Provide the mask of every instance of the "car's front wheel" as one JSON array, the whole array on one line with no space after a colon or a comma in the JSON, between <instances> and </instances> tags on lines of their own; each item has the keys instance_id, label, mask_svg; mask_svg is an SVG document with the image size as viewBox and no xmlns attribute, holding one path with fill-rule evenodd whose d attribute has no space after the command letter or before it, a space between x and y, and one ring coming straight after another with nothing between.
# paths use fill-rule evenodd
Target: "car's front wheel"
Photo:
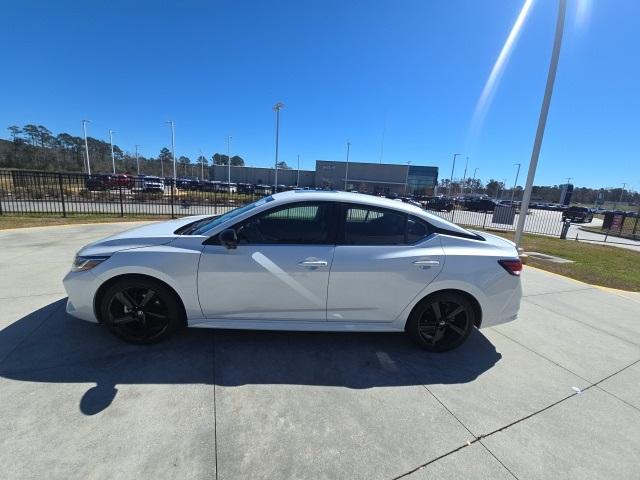
<instances>
[{"instance_id":1,"label":"car's front wheel","mask_svg":"<svg viewBox=\"0 0 640 480\"><path fill-rule=\"evenodd\" d=\"M455 348L462 344L469 336L474 326L476 318L476 313L473 305L467 297L457 292L437 292L420 301L413 310L407 322L406 330L410 337L424 349L434 352L444 352Z\"/></svg>"},{"instance_id":2,"label":"car's front wheel","mask_svg":"<svg viewBox=\"0 0 640 480\"><path fill-rule=\"evenodd\" d=\"M100 311L102 320L113 334L130 343L141 344L149 344L157 342L167 337L184 324L184 312L174 292L162 283L146 278L128 278L119 281L107 288L102 297L100 305Z\"/></svg>"}]
</instances>

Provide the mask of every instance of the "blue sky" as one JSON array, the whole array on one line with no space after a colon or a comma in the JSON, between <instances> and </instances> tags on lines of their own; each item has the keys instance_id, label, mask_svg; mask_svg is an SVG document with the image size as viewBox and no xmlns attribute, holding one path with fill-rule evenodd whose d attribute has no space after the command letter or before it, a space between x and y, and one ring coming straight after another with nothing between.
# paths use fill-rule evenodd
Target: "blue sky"
<instances>
[{"instance_id":1,"label":"blue sky","mask_svg":"<svg viewBox=\"0 0 640 480\"><path fill-rule=\"evenodd\" d=\"M176 153L195 159L201 148L209 158L215 151L226 152L226 136L233 135L232 154L239 154L251 165L272 166L274 157L274 102L285 103L281 116L281 159L293 164L300 153L303 168L314 168L316 159L344 159L347 140L351 142L351 161L379 161L384 131L384 162L439 166L442 178L450 175L452 153L461 153L454 176L462 176L465 156L469 156L469 176L477 166L479 177L513 180L516 161L523 164L519 185L524 183L547 72L556 14L556 1L535 0L477 134L471 133L470 124L479 95L525 0L267 1L49 1L5 2L0 20L0 47L3 69L0 79L0 135L7 139L9 124L41 123L56 133L64 131L81 136L81 119L90 119L89 135L108 140L108 129L115 129L114 141L129 152L139 143L144 155L154 155L171 141L167 119L176 121ZM577 186L619 186L624 182L640 189L640 28L640 2L633 0L583 0L587 15L577 15L578 0L569 0L563 51L535 184L559 184L569 176Z\"/></svg>"}]
</instances>

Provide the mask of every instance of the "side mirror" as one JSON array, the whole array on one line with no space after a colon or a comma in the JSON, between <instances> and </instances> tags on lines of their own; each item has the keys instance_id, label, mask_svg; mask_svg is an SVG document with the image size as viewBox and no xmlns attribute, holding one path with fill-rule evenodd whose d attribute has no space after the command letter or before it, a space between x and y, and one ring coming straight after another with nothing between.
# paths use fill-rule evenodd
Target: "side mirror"
<instances>
[{"instance_id":1,"label":"side mirror","mask_svg":"<svg viewBox=\"0 0 640 480\"><path fill-rule=\"evenodd\" d=\"M236 249L238 244L238 240L236 232L234 229L226 229L220 233L219 237L220 243L228 249Z\"/></svg>"}]
</instances>

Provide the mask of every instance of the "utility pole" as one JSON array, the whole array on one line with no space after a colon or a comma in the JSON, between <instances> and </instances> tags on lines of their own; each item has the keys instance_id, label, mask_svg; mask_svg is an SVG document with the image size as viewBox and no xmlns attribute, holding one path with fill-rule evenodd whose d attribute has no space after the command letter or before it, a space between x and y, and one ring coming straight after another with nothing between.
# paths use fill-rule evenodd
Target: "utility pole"
<instances>
[{"instance_id":1,"label":"utility pole","mask_svg":"<svg viewBox=\"0 0 640 480\"><path fill-rule=\"evenodd\" d=\"M89 153L87 137L86 124L91 122L87 120L82 120L84 135L85 148L87 173L89 175L91 175L90 161L89 157Z\"/></svg>"},{"instance_id":2,"label":"utility pole","mask_svg":"<svg viewBox=\"0 0 640 480\"><path fill-rule=\"evenodd\" d=\"M116 171L115 164L115 160L113 144L113 130L109 130L110 143L112 160L112 165L113 173L115 176Z\"/></svg>"},{"instance_id":3,"label":"utility pole","mask_svg":"<svg viewBox=\"0 0 640 480\"><path fill-rule=\"evenodd\" d=\"M200 153L201 173L201 180L204 180L204 162L205 158L201 149L200 150L199 149Z\"/></svg>"},{"instance_id":4,"label":"utility pole","mask_svg":"<svg viewBox=\"0 0 640 480\"><path fill-rule=\"evenodd\" d=\"M466 157L465 170L464 168L463 180L461 190L461 194L464 194L465 183L466 179L467 170L469 157Z\"/></svg>"},{"instance_id":5,"label":"utility pole","mask_svg":"<svg viewBox=\"0 0 640 480\"><path fill-rule=\"evenodd\" d=\"M300 171L300 156L298 153L297 158L297 172L296 187L300 188L299 187Z\"/></svg>"},{"instance_id":6,"label":"utility pole","mask_svg":"<svg viewBox=\"0 0 640 480\"><path fill-rule=\"evenodd\" d=\"M627 185L627 183L623 183L622 185L622 189L618 203L622 203L622 201L624 194L625 188Z\"/></svg>"},{"instance_id":7,"label":"utility pole","mask_svg":"<svg viewBox=\"0 0 640 480\"><path fill-rule=\"evenodd\" d=\"M279 158L278 160L279 150L279 125L280 111L284 106L283 102L278 102L274 105L273 109L276 113L276 128L275 151L275 169L274 182L275 184L274 189L274 193L277 193L278 189L278 164Z\"/></svg>"},{"instance_id":8,"label":"utility pole","mask_svg":"<svg viewBox=\"0 0 640 480\"><path fill-rule=\"evenodd\" d=\"M175 146L175 125L173 120L166 122L171 125L172 145L173 169L173 175L174 183L177 177L176 165Z\"/></svg>"},{"instance_id":9,"label":"utility pole","mask_svg":"<svg viewBox=\"0 0 640 480\"><path fill-rule=\"evenodd\" d=\"M450 182L448 188L447 196L450 197L451 195L452 183L454 171L455 167L456 157L462 155L458 153L455 153L453 157L453 162L451 174L450 178Z\"/></svg>"},{"instance_id":10,"label":"utility pole","mask_svg":"<svg viewBox=\"0 0 640 480\"><path fill-rule=\"evenodd\" d=\"M559 4L553 48L548 73L547 80L536 133L529 168L520 211L525 213L518 216L518 220L514 239L517 246L520 246L523 231L532 191L533 183L537 166L542 143L556 75L562 41L566 8L566 0L559 0Z\"/></svg>"},{"instance_id":11,"label":"utility pole","mask_svg":"<svg viewBox=\"0 0 640 480\"><path fill-rule=\"evenodd\" d=\"M513 189L511 199L512 204L513 204L515 192L517 184L519 173L521 166L520 162L513 165L517 165L517 171L516 175Z\"/></svg>"},{"instance_id":12,"label":"utility pole","mask_svg":"<svg viewBox=\"0 0 640 480\"><path fill-rule=\"evenodd\" d=\"M347 191L348 171L349 169L349 162L350 146L351 144L348 140L347 144L346 163L345 175L344 186L344 191Z\"/></svg>"},{"instance_id":13,"label":"utility pole","mask_svg":"<svg viewBox=\"0 0 640 480\"><path fill-rule=\"evenodd\" d=\"M140 145L136 144L135 147L135 151L137 167L137 174L139 177L140 173L140 169L139 158L138 149Z\"/></svg>"},{"instance_id":14,"label":"utility pole","mask_svg":"<svg viewBox=\"0 0 640 480\"><path fill-rule=\"evenodd\" d=\"M228 188L229 194L231 191L231 162L230 149L230 145L232 137L228 135L227 139L228 155Z\"/></svg>"},{"instance_id":15,"label":"utility pole","mask_svg":"<svg viewBox=\"0 0 640 480\"><path fill-rule=\"evenodd\" d=\"M473 184L471 188L471 193L473 194L475 189L474 188L476 176L477 172L479 168L477 166L474 170L473 179L474 180Z\"/></svg>"}]
</instances>

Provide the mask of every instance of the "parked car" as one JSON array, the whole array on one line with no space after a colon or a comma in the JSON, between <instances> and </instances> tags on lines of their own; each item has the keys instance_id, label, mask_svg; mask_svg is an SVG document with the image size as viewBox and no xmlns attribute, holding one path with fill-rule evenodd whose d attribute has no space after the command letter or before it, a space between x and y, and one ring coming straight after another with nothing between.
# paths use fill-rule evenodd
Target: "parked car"
<instances>
[{"instance_id":1,"label":"parked car","mask_svg":"<svg viewBox=\"0 0 640 480\"><path fill-rule=\"evenodd\" d=\"M452 199L442 196L434 196L432 197L424 197L422 202L425 209L436 211L442 211L451 212L454 207L454 203Z\"/></svg>"},{"instance_id":2,"label":"parked car","mask_svg":"<svg viewBox=\"0 0 640 480\"><path fill-rule=\"evenodd\" d=\"M85 187L90 191L103 191L109 189L110 181L110 176L103 174L94 174L86 177L85 182Z\"/></svg>"},{"instance_id":3,"label":"parked car","mask_svg":"<svg viewBox=\"0 0 640 480\"><path fill-rule=\"evenodd\" d=\"M113 175L109 175L108 188L112 189L121 187L124 188L133 188L134 184L134 179L132 176L124 174L115 174Z\"/></svg>"},{"instance_id":4,"label":"parked car","mask_svg":"<svg viewBox=\"0 0 640 480\"><path fill-rule=\"evenodd\" d=\"M466 210L478 212L493 212L497 204L493 199L487 198L469 198L465 199L463 205Z\"/></svg>"},{"instance_id":5,"label":"parked car","mask_svg":"<svg viewBox=\"0 0 640 480\"><path fill-rule=\"evenodd\" d=\"M139 187L142 191L147 192L164 192L165 185L163 181L160 177L152 176L141 176L139 179Z\"/></svg>"},{"instance_id":6,"label":"parked car","mask_svg":"<svg viewBox=\"0 0 640 480\"><path fill-rule=\"evenodd\" d=\"M573 222L590 223L593 219L593 212L589 208L585 207L571 206L567 210L563 211L562 216L562 221L569 220Z\"/></svg>"},{"instance_id":7,"label":"parked car","mask_svg":"<svg viewBox=\"0 0 640 480\"><path fill-rule=\"evenodd\" d=\"M84 320L105 325L112 333L129 342L143 344L157 342L183 327L324 331L405 332L422 347L431 351L446 351L463 344L474 328L494 326L515 319L518 313L522 291L519 277L522 267L514 243L497 236L467 230L412 205L366 195L341 192L293 191L269 196L216 217L199 216L148 225L95 242L80 250L63 282L68 295L67 313Z\"/></svg>"}]
</instances>

